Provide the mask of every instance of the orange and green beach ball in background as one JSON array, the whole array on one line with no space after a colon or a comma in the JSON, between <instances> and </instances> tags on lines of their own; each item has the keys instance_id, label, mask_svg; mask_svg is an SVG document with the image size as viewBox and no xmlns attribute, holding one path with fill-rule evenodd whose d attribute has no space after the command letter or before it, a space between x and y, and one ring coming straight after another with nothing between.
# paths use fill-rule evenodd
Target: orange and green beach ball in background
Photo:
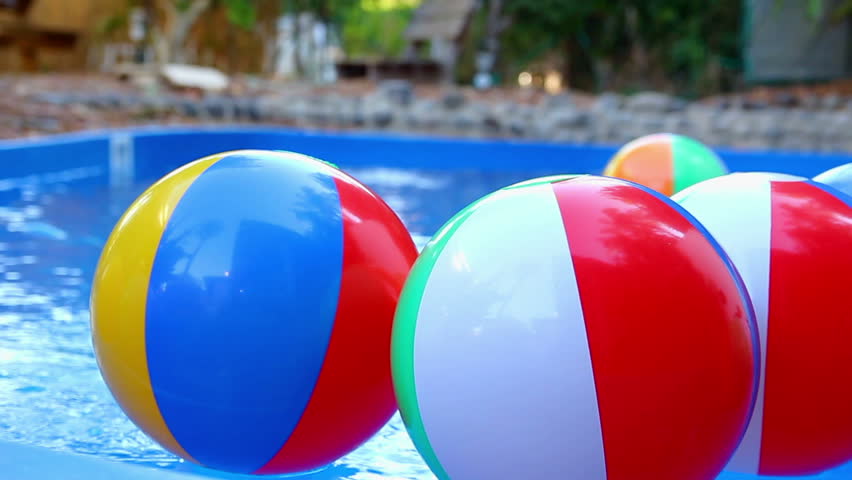
<instances>
[{"instance_id":1,"label":"orange and green beach ball in background","mask_svg":"<svg viewBox=\"0 0 852 480\"><path fill-rule=\"evenodd\" d=\"M641 137L624 145L610 161L602 175L633 181L669 196L685 188L705 180L727 174L728 171L724 163L710 148L691 138L681 135L661 133Z\"/></svg>"}]
</instances>

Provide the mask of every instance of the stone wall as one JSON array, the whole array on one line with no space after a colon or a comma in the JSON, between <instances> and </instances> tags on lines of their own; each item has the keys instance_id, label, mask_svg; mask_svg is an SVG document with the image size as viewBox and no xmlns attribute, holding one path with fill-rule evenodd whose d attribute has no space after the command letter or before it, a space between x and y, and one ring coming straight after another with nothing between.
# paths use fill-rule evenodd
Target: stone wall
<instances>
[{"instance_id":1,"label":"stone wall","mask_svg":"<svg viewBox=\"0 0 852 480\"><path fill-rule=\"evenodd\" d=\"M581 101L570 94L547 96L536 102L523 102L492 97L487 100L471 98L477 96L460 90L451 90L428 96L418 96L410 84L391 80L368 92L356 95L325 91L278 89L274 91L236 97L212 96L198 98L182 95L113 94L100 92L44 93L38 95L39 101L57 105L74 105L96 110L126 110L131 118L147 118L152 124L164 115L176 115L194 122L246 122L283 125L315 129L353 129L473 138L508 138L558 142L602 144L621 144L642 135L664 131L689 135L709 145L749 149L776 149L825 152L852 152L852 100L838 96L813 97L800 101L755 102L739 97L691 103L659 93L647 92L625 97L612 93Z\"/></svg>"},{"instance_id":2,"label":"stone wall","mask_svg":"<svg viewBox=\"0 0 852 480\"><path fill-rule=\"evenodd\" d=\"M447 92L439 98L415 98L408 89L399 86L382 88L362 98L328 96L289 99L280 97L264 98L259 105L264 117L288 119L303 127L359 127L371 129L469 137L503 137L560 142L607 144L621 144L642 135L664 131L689 135L710 145L754 149L781 149L801 151L852 151L852 100L836 97L815 98L809 104L789 106L732 100L711 103L703 102L690 103L659 93L648 92L625 97L614 94L603 94L591 102L576 103L571 95L565 94L546 98L534 105L515 102L480 102L467 100L461 92Z\"/></svg>"}]
</instances>

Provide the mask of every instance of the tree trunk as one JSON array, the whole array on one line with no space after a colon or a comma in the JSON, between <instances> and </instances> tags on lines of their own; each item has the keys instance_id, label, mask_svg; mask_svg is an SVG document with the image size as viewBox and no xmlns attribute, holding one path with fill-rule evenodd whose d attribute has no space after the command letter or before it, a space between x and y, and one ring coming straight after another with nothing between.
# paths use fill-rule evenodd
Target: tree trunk
<instances>
[{"instance_id":1,"label":"tree trunk","mask_svg":"<svg viewBox=\"0 0 852 480\"><path fill-rule=\"evenodd\" d=\"M271 2L263 3L264 9L259 10L258 15L262 19L258 25L260 34L264 42L263 53L263 58L261 66L261 71L263 74L270 75L275 73L275 62L278 55L278 21L282 13L280 7L280 0L275 0L276 6L270 6Z\"/></svg>"},{"instance_id":2,"label":"tree trunk","mask_svg":"<svg viewBox=\"0 0 852 480\"><path fill-rule=\"evenodd\" d=\"M508 27L509 23L508 19L502 16L502 12L504 0L489 0L486 26L485 49L496 58L499 54L500 46L500 34Z\"/></svg>"},{"instance_id":3,"label":"tree trunk","mask_svg":"<svg viewBox=\"0 0 852 480\"><path fill-rule=\"evenodd\" d=\"M320 0L317 2L316 13L317 18L321 23L329 24L331 19L329 4L327 0Z\"/></svg>"},{"instance_id":4,"label":"tree trunk","mask_svg":"<svg viewBox=\"0 0 852 480\"><path fill-rule=\"evenodd\" d=\"M166 28L165 41L164 63L175 62L180 63L186 61L185 43L192 28L203 13L210 8L212 4L212 0L194 0L185 11L180 11L175 4L173 0L167 0L165 4L170 17L169 24Z\"/></svg>"},{"instance_id":5,"label":"tree trunk","mask_svg":"<svg viewBox=\"0 0 852 480\"><path fill-rule=\"evenodd\" d=\"M562 83L563 88L586 90L594 90L598 83L594 61L590 54L584 49L583 45L574 35L565 39L563 44L564 60Z\"/></svg>"},{"instance_id":6,"label":"tree trunk","mask_svg":"<svg viewBox=\"0 0 852 480\"><path fill-rule=\"evenodd\" d=\"M566 38L563 42L562 46L563 52L563 60L562 71L563 85L567 85L570 88L575 85L574 78L572 78L574 72L573 65L574 55L576 54L576 50L574 47L574 43L570 38Z\"/></svg>"},{"instance_id":7,"label":"tree trunk","mask_svg":"<svg viewBox=\"0 0 852 480\"><path fill-rule=\"evenodd\" d=\"M499 62L501 46L501 35L511 24L511 18L503 16L504 0L490 0L488 3L488 9L486 19L486 25L485 38L483 47L486 58L486 65L482 65L488 73L493 76L495 69Z\"/></svg>"},{"instance_id":8,"label":"tree trunk","mask_svg":"<svg viewBox=\"0 0 852 480\"><path fill-rule=\"evenodd\" d=\"M142 2L143 22L142 26L144 34L136 49L135 56L136 63L145 64L150 59L146 56L153 43L153 30L156 23L155 19L156 11L154 0L145 0Z\"/></svg>"},{"instance_id":9,"label":"tree trunk","mask_svg":"<svg viewBox=\"0 0 852 480\"><path fill-rule=\"evenodd\" d=\"M640 34L641 27L640 22L639 13L635 7L630 7L627 12L627 32L629 36L631 46L629 56L632 67L631 80L639 83L644 89L647 86L650 73L650 64L649 53L644 44Z\"/></svg>"},{"instance_id":10,"label":"tree trunk","mask_svg":"<svg viewBox=\"0 0 852 480\"><path fill-rule=\"evenodd\" d=\"M301 31L301 12L298 10L294 10L292 14L293 16L292 43L294 47L293 56L294 69L298 77L303 76L305 72L304 63L302 56Z\"/></svg>"},{"instance_id":11,"label":"tree trunk","mask_svg":"<svg viewBox=\"0 0 852 480\"><path fill-rule=\"evenodd\" d=\"M226 31L226 36L228 45L227 49L227 71L229 75L234 75L238 70L238 59L239 51L237 45L236 37L234 28L228 28Z\"/></svg>"}]
</instances>

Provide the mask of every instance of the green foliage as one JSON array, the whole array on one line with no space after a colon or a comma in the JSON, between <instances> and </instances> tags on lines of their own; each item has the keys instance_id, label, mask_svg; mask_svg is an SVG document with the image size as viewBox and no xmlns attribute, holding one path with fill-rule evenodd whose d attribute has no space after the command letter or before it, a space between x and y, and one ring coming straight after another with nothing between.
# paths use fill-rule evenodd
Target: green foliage
<instances>
[{"instance_id":1,"label":"green foliage","mask_svg":"<svg viewBox=\"0 0 852 480\"><path fill-rule=\"evenodd\" d=\"M309 12L330 23L338 29L347 53L352 56L396 56L402 53L405 43L403 35L417 3L411 0L403 1L373 0L277 0L282 13L296 13ZM258 21L259 4L267 0L218 0L212 5L223 5L229 22L239 28L246 30L254 29ZM171 0L180 11L186 11L194 0Z\"/></svg>"},{"instance_id":2,"label":"green foliage","mask_svg":"<svg viewBox=\"0 0 852 480\"><path fill-rule=\"evenodd\" d=\"M822 0L807 0L808 16L813 19L817 19L823 17L824 6Z\"/></svg>"},{"instance_id":3,"label":"green foliage","mask_svg":"<svg viewBox=\"0 0 852 480\"><path fill-rule=\"evenodd\" d=\"M456 81L466 84L471 83L476 73L476 59L482 39L486 35L487 9L482 9L474 15L468 28L468 35L462 39L462 43L460 55L457 61L455 76Z\"/></svg>"},{"instance_id":4,"label":"green foliage","mask_svg":"<svg viewBox=\"0 0 852 480\"><path fill-rule=\"evenodd\" d=\"M265 0L221 0L210 3L210 7L214 7L218 5L224 6L227 18L232 25L245 30L249 30L253 29L257 22L257 11L258 3ZM172 0L176 8L180 12L184 12L188 11L193 2L198 0Z\"/></svg>"},{"instance_id":5,"label":"green foliage","mask_svg":"<svg viewBox=\"0 0 852 480\"><path fill-rule=\"evenodd\" d=\"M209 7L213 7L219 5L224 5L227 17L230 23L239 28L249 30L253 28L256 23L257 11L257 5L261 0L221 0L210 3ZM178 12L185 13L196 0L171 0Z\"/></svg>"},{"instance_id":6,"label":"green foliage","mask_svg":"<svg viewBox=\"0 0 852 480\"><path fill-rule=\"evenodd\" d=\"M834 14L834 18L838 19L847 17L852 16L852 0L845 0L835 9Z\"/></svg>"},{"instance_id":7,"label":"green foliage","mask_svg":"<svg viewBox=\"0 0 852 480\"><path fill-rule=\"evenodd\" d=\"M828 12L832 21L840 21L847 17L852 16L852 0L843 0L838 3L829 11L827 11L827 0L808 0L808 14L811 19L816 20L821 19L826 12Z\"/></svg>"},{"instance_id":8,"label":"green foliage","mask_svg":"<svg viewBox=\"0 0 852 480\"><path fill-rule=\"evenodd\" d=\"M226 14L230 23L245 30L251 30L257 22L257 9L256 0L224 0L224 5L226 9Z\"/></svg>"},{"instance_id":9,"label":"green foliage","mask_svg":"<svg viewBox=\"0 0 852 480\"><path fill-rule=\"evenodd\" d=\"M649 81L654 75L668 80L675 89L690 94L702 90L709 72L715 70L730 74L723 66L739 66L742 0L718 0L710 2L703 0L592 0L577 1L551 0L506 0L506 10L514 20L513 25L504 36L504 65L508 71L516 71L543 53L555 51L569 60L566 70L573 86L594 89L611 87L600 71L602 65L607 65L612 72L608 77L622 79L620 87L631 88L630 82L623 80L632 76L635 81Z\"/></svg>"},{"instance_id":10,"label":"green foliage","mask_svg":"<svg viewBox=\"0 0 852 480\"><path fill-rule=\"evenodd\" d=\"M315 14L320 18L328 22L337 23L343 19L350 9L359 4L359 0L281 0L282 7L283 11L291 13L302 12L310 12Z\"/></svg>"},{"instance_id":11,"label":"green foliage","mask_svg":"<svg viewBox=\"0 0 852 480\"><path fill-rule=\"evenodd\" d=\"M568 74L572 87L597 88L599 82L594 73L594 61L599 58L611 58L621 56L620 47L627 43L625 19L623 8L615 6L612 1L596 0L569 2L558 0L506 0L505 11L513 20L512 25L503 37L503 62L509 78L513 78L519 70L526 69L529 63L540 58L546 53L563 60L563 73Z\"/></svg>"},{"instance_id":12,"label":"green foliage","mask_svg":"<svg viewBox=\"0 0 852 480\"><path fill-rule=\"evenodd\" d=\"M400 4L387 8L378 8L370 4L376 0L364 0L356 2L351 2L350 6L340 12L341 32L342 42L347 54L352 57L367 57L372 56L393 57L401 55L405 47L404 32L416 7L409 4Z\"/></svg>"},{"instance_id":13,"label":"green foliage","mask_svg":"<svg viewBox=\"0 0 852 480\"><path fill-rule=\"evenodd\" d=\"M127 27L128 21L128 17L127 12L120 12L120 13L108 16L100 21L97 25L96 32L99 36L105 37L109 37L116 34Z\"/></svg>"}]
</instances>

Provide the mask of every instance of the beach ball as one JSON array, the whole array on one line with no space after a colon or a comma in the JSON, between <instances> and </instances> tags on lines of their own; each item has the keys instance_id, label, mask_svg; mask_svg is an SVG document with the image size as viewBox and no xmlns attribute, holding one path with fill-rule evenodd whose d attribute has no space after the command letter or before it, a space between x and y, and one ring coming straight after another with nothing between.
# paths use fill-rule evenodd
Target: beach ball
<instances>
[{"instance_id":1,"label":"beach ball","mask_svg":"<svg viewBox=\"0 0 852 480\"><path fill-rule=\"evenodd\" d=\"M745 281L757 315L762 355L760 384L755 411L742 444L732 460L729 470L764 475L806 475L820 472L852 460L852 384L849 380L852 369L852 294L849 277L852 267L852 211L849 197L830 187L795 176L767 173L737 173L703 182L681 192L673 197L708 229L729 255Z\"/></svg>"},{"instance_id":2,"label":"beach ball","mask_svg":"<svg viewBox=\"0 0 852 480\"><path fill-rule=\"evenodd\" d=\"M634 140L623 146L610 161L604 170L603 175L625 179L641 184L668 196L698 182L726 174L728 169L723 162L710 148L687 136L664 133L644 136Z\"/></svg>"},{"instance_id":3,"label":"beach ball","mask_svg":"<svg viewBox=\"0 0 852 480\"><path fill-rule=\"evenodd\" d=\"M722 471L745 431L757 386L758 359L754 320L747 294L732 264L702 227L667 197L635 184L612 178L584 175L559 180L523 182L497 191L466 207L438 231L422 251L404 287L396 312L392 346L393 378L401 415L416 448L439 479L466 480L569 479L600 480L712 480Z\"/></svg>"},{"instance_id":4,"label":"beach ball","mask_svg":"<svg viewBox=\"0 0 852 480\"><path fill-rule=\"evenodd\" d=\"M140 195L118 222L106 243L96 271L91 297L92 333L97 360L107 385L127 416L168 451L203 466L230 472L272 474L308 471L329 464L367 440L389 420L396 408L390 372L390 338L397 299L417 252L408 231L387 204L359 182L332 166L300 154L267 151L238 151L202 158L168 174Z\"/></svg>"},{"instance_id":5,"label":"beach ball","mask_svg":"<svg viewBox=\"0 0 852 480\"><path fill-rule=\"evenodd\" d=\"M822 173L814 178L815 181L831 186L848 195L852 195L852 163L847 163L847 164L839 166Z\"/></svg>"}]
</instances>

